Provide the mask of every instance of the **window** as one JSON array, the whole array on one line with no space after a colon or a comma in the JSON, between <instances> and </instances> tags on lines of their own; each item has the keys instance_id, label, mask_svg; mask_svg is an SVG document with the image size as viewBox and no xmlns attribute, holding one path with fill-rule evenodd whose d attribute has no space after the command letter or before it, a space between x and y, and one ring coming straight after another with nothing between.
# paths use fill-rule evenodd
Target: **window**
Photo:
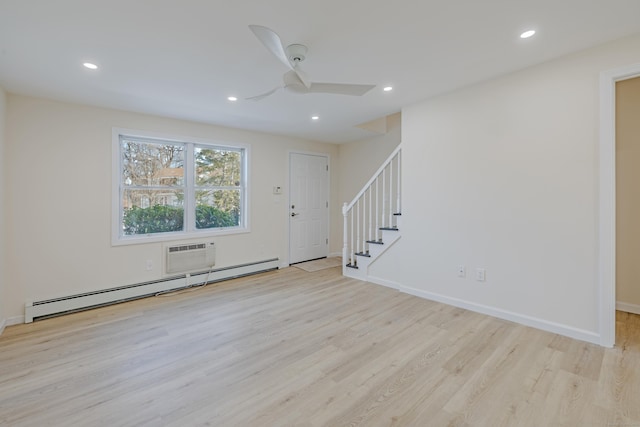
<instances>
[{"instance_id":1,"label":"window","mask_svg":"<svg viewBox=\"0 0 640 427\"><path fill-rule=\"evenodd\" d=\"M209 142L171 138L140 136L138 132L114 131L114 183L114 210L113 243L118 244L168 240L176 238L194 237L247 231L246 199L247 147L226 145Z\"/></svg>"}]
</instances>

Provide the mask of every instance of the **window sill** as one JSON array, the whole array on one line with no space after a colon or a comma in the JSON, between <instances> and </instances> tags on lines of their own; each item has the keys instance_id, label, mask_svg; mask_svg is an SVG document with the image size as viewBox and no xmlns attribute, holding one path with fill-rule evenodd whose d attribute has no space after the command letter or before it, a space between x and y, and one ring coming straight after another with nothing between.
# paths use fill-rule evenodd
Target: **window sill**
<instances>
[{"instance_id":1,"label":"window sill","mask_svg":"<svg viewBox=\"0 0 640 427\"><path fill-rule=\"evenodd\" d=\"M214 231L210 230L206 230L193 232L186 232L178 233L174 232L170 233L162 233L150 235L129 236L114 238L113 237L111 247L151 243L158 243L189 240L204 239L215 237L249 233L250 229L246 227L236 227L232 228L220 229Z\"/></svg>"}]
</instances>

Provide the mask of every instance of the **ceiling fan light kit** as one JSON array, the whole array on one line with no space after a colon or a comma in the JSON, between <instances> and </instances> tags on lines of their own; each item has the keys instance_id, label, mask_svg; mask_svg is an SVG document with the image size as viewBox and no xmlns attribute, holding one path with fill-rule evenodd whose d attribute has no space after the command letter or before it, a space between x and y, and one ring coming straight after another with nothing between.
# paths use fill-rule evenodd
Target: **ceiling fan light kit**
<instances>
[{"instance_id":1,"label":"ceiling fan light kit","mask_svg":"<svg viewBox=\"0 0 640 427\"><path fill-rule=\"evenodd\" d=\"M307 47L301 44L291 44L285 47L277 33L267 27L256 25L250 25L249 28L268 50L290 70L283 75L284 86L279 86L263 94L247 98L256 101L264 99L274 93L279 89L284 88L291 92L299 94L317 93L334 94L356 96L362 96L376 86L374 85L351 84L333 83L323 83L311 82L306 74L300 69L299 64L305 60L308 51Z\"/></svg>"}]
</instances>

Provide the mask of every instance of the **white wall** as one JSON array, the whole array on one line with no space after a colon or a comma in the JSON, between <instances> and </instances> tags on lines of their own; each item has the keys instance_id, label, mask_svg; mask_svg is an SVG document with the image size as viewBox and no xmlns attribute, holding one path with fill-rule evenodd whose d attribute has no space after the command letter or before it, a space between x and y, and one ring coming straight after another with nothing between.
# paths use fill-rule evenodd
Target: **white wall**
<instances>
[{"instance_id":1,"label":"white wall","mask_svg":"<svg viewBox=\"0 0 640 427\"><path fill-rule=\"evenodd\" d=\"M6 196L8 221L13 225L8 231L7 241L12 248L8 255L7 317L22 316L25 300L45 298L153 280L161 277L161 243L111 247L111 131L116 127L251 144L251 168L250 175L251 233L214 238L217 248L216 266L222 267L277 257L284 263L288 257L287 183L288 149L327 153L333 163L337 160L338 146L132 113L50 101L9 94L8 98L6 149L8 187ZM330 251L339 252L341 247L341 219L338 191L337 168L331 167L331 218ZM272 187L277 185L284 187L284 195L272 195ZM146 259L152 259L154 266L152 271L145 271Z\"/></svg>"},{"instance_id":2,"label":"white wall","mask_svg":"<svg viewBox=\"0 0 640 427\"><path fill-rule=\"evenodd\" d=\"M6 268L5 257L6 252L5 245L6 241L5 232L6 228L5 215L5 210L7 205L5 201L5 181L4 177L6 168L5 165L5 136L6 96L5 91L0 86L0 202L0 230L0 334L3 330L6 322L5 310L6 300Z\"/></svg>"},{"instance_id":3,"label":"white wall","mask_svg":"<svg viewBox=\"0 0 640 427\"><path fill-rule=\"evenodd\" d=\"M401 141L401 113L396 113L386 117L387 133L339 145L338 151L339 159L339 174L340 178L339 197L340 203L350 202L357 194Z\"/></svg>"},{"instance_id":4,"label":"white wall","mask_svg":"<svg viewBox=\"0 0 640 427\"><path fill-rule=\"evenodd\" d=\"M451 93L405 108L402 113L403 163L403 215L402 240L374 266L373 275L397 284L407 291L595 342L599 339L598 309L597 252L599 73L603 71L638 62L640 36L635 36ZM487 281L483 283L474 280L474 268L485 268ZM457 265L467 266L467 277L463 279L456 276Z\"/></svg>"}]
</instances>

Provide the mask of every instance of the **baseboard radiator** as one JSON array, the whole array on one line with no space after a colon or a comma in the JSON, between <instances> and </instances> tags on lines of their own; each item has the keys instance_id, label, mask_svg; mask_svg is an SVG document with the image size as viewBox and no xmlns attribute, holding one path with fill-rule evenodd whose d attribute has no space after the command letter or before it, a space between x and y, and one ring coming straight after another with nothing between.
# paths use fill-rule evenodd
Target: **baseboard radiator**
<instances>
[{"instance_id":1,"label":"baseboard radiator","mask_svg":"<svg viewBox=\"0 0 640 427\"><path fill-rule=\"evenodd\" d=\"M188 287L205 283L212 283L278 269L279 260L275 258L266 260L222 268L196 272L165 278L160 280L130 285L39 301L28 301L25 305L25 323L90 309L133 300L155 295L162 292L182 289Z\"/></svg>"}]
</instances>

